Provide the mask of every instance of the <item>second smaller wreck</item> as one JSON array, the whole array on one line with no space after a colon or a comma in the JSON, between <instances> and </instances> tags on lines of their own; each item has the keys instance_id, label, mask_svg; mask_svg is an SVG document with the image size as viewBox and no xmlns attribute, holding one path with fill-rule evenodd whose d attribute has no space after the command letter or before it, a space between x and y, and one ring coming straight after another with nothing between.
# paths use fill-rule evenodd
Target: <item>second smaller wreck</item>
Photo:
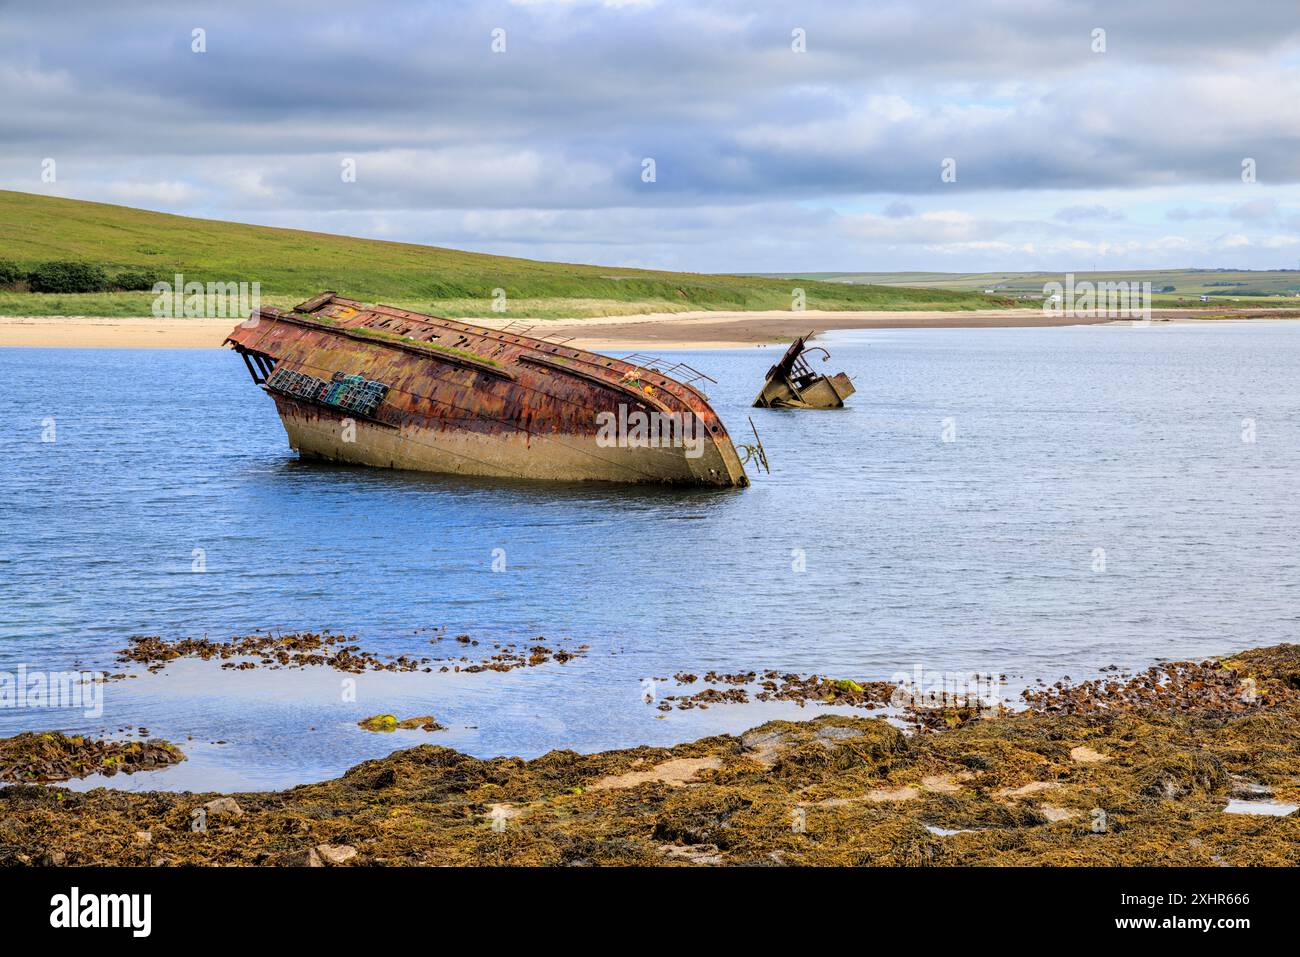
<instances>
[{"instance_id":1,"label":"second smaller wreck","mask_svg":"<svg viewBox=\"0 0 1300 957\"><path fill-rule=\"evenodd\" d=\"M755 399L753 406L763 408L842 408L844 401L856 391L847 374L841 372L829 377L814 372L805 361L804 354L809 351L819 351L824 355L823 362L831 358L824 348L818 347L809 350L806 344L813 332L794 341L777 364L769 368L763 388Z\"/></svg>"}]
</instances>

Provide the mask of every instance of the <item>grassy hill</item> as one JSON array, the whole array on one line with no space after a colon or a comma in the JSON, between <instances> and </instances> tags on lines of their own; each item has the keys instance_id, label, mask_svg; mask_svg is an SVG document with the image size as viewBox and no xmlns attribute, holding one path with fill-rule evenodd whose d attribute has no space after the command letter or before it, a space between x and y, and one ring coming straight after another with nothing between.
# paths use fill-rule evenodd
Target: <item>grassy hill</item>
<instances>
[{"instance_id":1,"label":"grassy hill","mask_svg":"<svg viewBox=\"0 0 1300 957\"><path fill-rule=\"evenodd\" d=\"M1277 306L1296 308L1300 291L1300 270L1164 269L1154 270L1082 271L1074 273L1076 281L1151 282L1154 305L1200 307L1200 296L1209 296L1211 307L1235 302L1236 307ZM915 289L969 291L993 290L992 296L1041 297L1044 284L1053 281L1064 283L1064 273L1034 272L973 273L906 272L890 273L868 272L864 273L810 273L785 276L781 278L857 284L884 285Z\"/></svg>"},{"instance_id":2,"label":"grassy hill","mask_svg":"<svg viewBox=\"0 0 1300 957\"><path fill-rule=\"evenodd\" d=\"M533 261L433 247L192 218L104 204L0 190L0 258L29 268L42 261L73 260L99 264L111 274L126 270L144 270L166 276L181 272L189 282L260 282L263 303L288 306L328 288L349 297L453 316L490 316L493 289L505 289L509 317L550 318L677 311L790 309L792 288L803 287L808 309L849 310L937 309L962 310L1011 305L1011 300L970 291L669 272ZM0 315L148 315L154 297L148 292L65 294L27 292L21 285L0 289Z\"/></svg>"}]
</instances>

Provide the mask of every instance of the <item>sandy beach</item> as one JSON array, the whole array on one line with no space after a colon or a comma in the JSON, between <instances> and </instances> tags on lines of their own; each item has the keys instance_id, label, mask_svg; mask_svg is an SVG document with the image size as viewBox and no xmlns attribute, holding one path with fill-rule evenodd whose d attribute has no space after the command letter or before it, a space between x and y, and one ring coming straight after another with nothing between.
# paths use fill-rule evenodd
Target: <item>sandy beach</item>
<instances>
[{"instance_id":1,"label":"sandy beach","mask_svg":"<svg viewBox=\"0 0 1300 957\"><path fill-rule=\"evenodd\" d=\"M748 312L705 311L592 318L577 320L513 320L495 315L464 320L497 329L516 322L518 331L530 328L533 335L571 339L577 348L614 349L732 348L789 341L799 334L840 329L960 328L998 328L1092 324L1116 321L1106 317L1047 318L1035 309L974 311L890 311L868 312L834 311L770 311ZM182 319L67 317L0 317L0 347L87 348L219 348L235 323L228 319ZM1207 315L1203 310L1154 310L1153 319L1168 321L1208 321L1232 318L1292 318L1295 314L1278 312Z\"/></svg>"},{"instance_id":2,"label":"sandy beach","mask_svg":"<svg viewBox=\"0 0 1300 957\"><path fill-rule=\"evenodd\" d=\"M234 324L231 319L178 319L66 317L0 317L0 347L67 348L162 348L191 349L220 347Z\"/></svg>"},{"instance_id":3,"label":"sandy beach","mask_svg":"<svg viewBox=\"0 0 1300 957\"><path fill-rule=\"evenodd\" d=\"M807 332L819 333L835 329L944 328L979 328L1071 325L1109 321L1105 318L1057 320L1045 319L1038 310L1013 309L972 312L940 311L891 311L867 312L823 311L765 311L743 312L708 311L595 318L568 322L555 320L539 323L532 333L556 337L574 337L573 345L589 349L630 349L634 350L732 348L787 342ZM476 321L496 328L506 324L502 320L485 318Z\"/></svg>"},{"instance_id":4,"label":"sandy beach","mask_svg":"<svg viewBox=\"0 0 1300 957\"><path fill-rule=\"evenodd\" d=\"M718 312L707 311L592 318L576 320L514 320L496 315L465 320L491 328L502 328L513 323L519 332L531 327L531 334L553 338L572 338L574 346L591 349L729 348L788 341L804 332L854 328L998 327L1072 324L1102 320L1047 321L1036 310L996 310L985 312L837 312L818 311ZM228 319L180 319L65 317L0 317L0 347L113 348L219 348L235 323Z\"/></svg>"}]
</instances>

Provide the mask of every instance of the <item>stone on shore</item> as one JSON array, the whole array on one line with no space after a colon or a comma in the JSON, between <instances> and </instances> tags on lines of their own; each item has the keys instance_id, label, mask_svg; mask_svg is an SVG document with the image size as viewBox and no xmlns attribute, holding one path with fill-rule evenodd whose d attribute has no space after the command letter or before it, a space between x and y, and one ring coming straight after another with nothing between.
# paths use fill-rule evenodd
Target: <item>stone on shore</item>
<instances>
[{"instance_id":1,"label":"stone on shore","mask_svg":"<svg viewBox=\"0 0 1300 957\"><path fill-rule=\"evenodd\" d=\"M330 865L341 865L358 856L356 848L350 845L339 845L321 844L316 846L315 851L324 862Z\"/></svg>"},{"instance_id":2,"label":"stone on shore","mask_svg":"<svg viewBox=\"0 0 1300 957\"><path fill-rule=\"evenodd\" d=\"M231 797L221 797L205 803L204 807L209 818L220 818L224 817L239 818L243 816L243 810L235 799Z\"/></svg>"}]
</instances>

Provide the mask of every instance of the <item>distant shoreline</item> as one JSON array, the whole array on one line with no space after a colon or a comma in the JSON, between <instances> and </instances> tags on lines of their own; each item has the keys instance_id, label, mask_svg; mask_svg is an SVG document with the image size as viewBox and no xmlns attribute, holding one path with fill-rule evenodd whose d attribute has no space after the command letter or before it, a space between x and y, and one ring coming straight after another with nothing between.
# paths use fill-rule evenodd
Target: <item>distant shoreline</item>
<instances>
[{"instance_id":1,"label":"distant shoreline","mask_svg":"<svg viewBox=\"0 0 1300 957\"><path fill-rule=\"evenodd\" d=\"M514 321L520 333L532 322L534 334L555 338L573 337L575 347L594 349L734 348L788 341L809 331L824 332L833 329L882 328L960 328L1062 325L1107 321L1103 319L1046 320L1038 311L1021 309L968 312L834 312L830 311L706 312L666 313L565 320L512 320L494 316L463 320L498 329ZM231 319L186 319L59 317L0 317L0 347L89 348L219 348L235 324Z\"/></svg>"},{"instance_id":2,"label":"distant shoreline","mask_svg":"<svg viewBox=\"0 0 1300 957\"><path fill-rule=\"evenodd\" d=\"M621 316L568 320L535 320L533 334L571 338L575 347L591 349L693 349L736 348L785 342L805 333L847 329L958 328L1017 328L1097 324L1118 321L1104 316L1047 318L1035 309L1002 309L973 311L838 311L690 312ZM61 348L155 348L188 349L219 348L235 324L232 319L182 319L66 317L0 317L0 347ZM1237 312L1206 317L1205 310L1153 310L1153 318L1163 321L1218 321L1226 319L1266 319L1297 318L1297 314ZM495 317L463 320L499 329L513 321L521 333L530 321Z\"/></svg>"}]
</instances>

